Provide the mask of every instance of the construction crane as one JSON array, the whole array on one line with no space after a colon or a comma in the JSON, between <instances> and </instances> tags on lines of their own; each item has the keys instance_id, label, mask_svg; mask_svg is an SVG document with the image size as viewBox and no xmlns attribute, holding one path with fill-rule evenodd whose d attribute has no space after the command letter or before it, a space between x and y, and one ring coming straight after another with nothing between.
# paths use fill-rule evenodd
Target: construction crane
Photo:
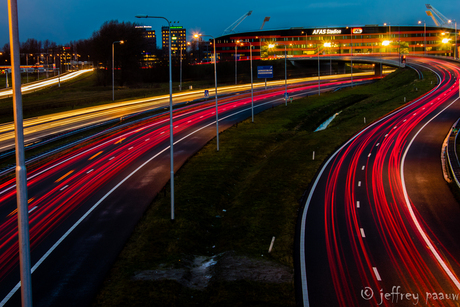
<instances>
[{"instance_id":1,"label":"construction crane","mask_svg":"<svg viewBox=\"0 0 460 307\"><path fill-rule=\"evenodd\" d=\"M224 31L222 35L230 34L230 33L234 32L234 30L244 19L252 14L252 11L250 11L248 12L242 16L227 28Z\"/></svg>"},{"instance_id":2,"label":"construction crane","mask_svg":"<svg viewBox=\"0 0 460 307\"><path fill-rule=\"evenodd\" d=\"M260 29L261 31L263 28L266 21L267 23L270 19L270 17L265 17L265 18Z\"/></svg>"},{"instance_id":3,"label":"construction crane","mask_svg":"<svg viewBox=\"0 0 460 307\"><path fill-rule=\"evenodd\" d=\"M428 11L426 11L427 15L431 17L436 25L437 26L445 26L451 22L449 19L448 19L441 13L432 6L430 4L426 4L426 9L427 7ZM438 17L439 21L437 19Z\"/></svg>"}]
</instances>

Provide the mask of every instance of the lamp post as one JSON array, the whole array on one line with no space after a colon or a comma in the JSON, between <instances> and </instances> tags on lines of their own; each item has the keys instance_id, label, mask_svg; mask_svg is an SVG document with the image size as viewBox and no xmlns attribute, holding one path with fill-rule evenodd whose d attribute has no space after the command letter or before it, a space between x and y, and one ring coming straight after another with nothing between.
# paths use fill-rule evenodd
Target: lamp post
<instances>
[{"instance_id":1,"label":"lamp post","mask_svg":"<svg viewBox=\"0 0 460 307\"><path fill-rule=\"evenodd\" d=\"M216 133L217 147L217 151L219 151L219 128L218 123L219 119L218 114L218 106L217 87L217 78L216 65L217 59L215 43L215 39L213 36L209 35L195 34L194 37L197 38L200 36L208 36L212 38L213 39L213 43L214 63L214 67L215 87L215 92L216 118Z\"/></svg>"},{"instance_id":2,"label":"lamp post","mask_svg":"<svg viewBox=\"0 0 460 307\"><path fill-rule=\"evenodd\" d=\"M318 53L317 51L318 59L318 95L320 95L320 62L319 55L320 51L319 48L319 44L317 41L317 45Z\"/></svg>"},{"instance_id":3,"label":"lamp post","mask_svg":"<svg viewBox=\"0 0 460 307\"><path fill-rule=\"evenodd\" d=\"M168 24L169 35L168 39L169 59L169 83L170 105L170 175L171 197L171 220L175 220L174 213L174 167L173 144L173 111L172 88L172 73L171 50L171 31L170 26L171 22L164 17L159 16L137 15L136 18L151 18L164 19Z\"/></svg>"},{"instance_id":4,"label":"lamp post","mask_svg":"<svg viewBox=\"0 0 460 307\"><path fill-rule=\"evenodd\" d=\"M330 61L330 75L332 75L331 60L330 47L331 49L332 43L328 42L326 42L325 44L324 42L324 47L328 48L328 50Z\"/></svg>"},{"instance_id":5,"label":"lamp post","mask_svg":"<svg viewBox=\"0 0 460 307\"><path fill-rule=\"evenodd\" d=\"M285 44L285 96L284 94L285 98L285 104L287 107L287 101L288 97L287 96L287 47Z\"/></svg>"},{"instance_id":6,"label":"lamp post","mask_svg":"<svg viewBox=\"0 0 460 307\"><path fill-rule=\"evenodd\" d=\"M351 55L351 67L350 65L351 69L351 85L353 88L353 60L352 62L353 56L353 45L352 41L353 37L353 28L350 29L351 33L350 37L351 39L350 47Z\"/></svg>"},{"instance_id":7,"label":"lamp post","mask_svg":"<svg viewBox=\"0 0 460 307\"><path fill-rule=\"evenodd\" d=\"M118 44L122 44L125 42L122 40L120 41L116 41L112 43L112 101L114 101L114 44L120 43Z\"/></svg>"},{"instance_id":8,"label":"lamp post","mask_svg":"<svg viewBox=\"0 0 460 307\"><path fill-rule=\"evenodd\" d=\"M251 106L252 122L254 122L254 108L253 91L253 73L252 56L252 45L253 44L249 43L250 47L250 65L251 83Z\"/></svg>"},{"instance_id":9,"label":"lamp post","mask_svg":"<svg viewBox=\"0 0 460 307\"><path fill-rule=\"evenodd\" d=\"M453 21L455 21L455 39L454 54L454 59L458 58L457 57L457 24L456 20L454 20ZM448 19L448 23L452 23L452 21L452 20L449 20Z\"/></svg>"},{"instance_id":10,"label":"lamp post","mask_svg":"<svg viewBox=\"0 0 460 307\"><path fill-rule=\"evenodd\" d=\"M426 24L425 20L423 21L424 25L424 54L426 57ZM418 24L421 24L422 21L418 21Z\"/></svg>"},{"instance_id":11,"label":"lamp post","mask_svg":"<svg viewBox=\"0 0 460 307\"><path fill-rule=\"evenodd\" d=\"M237 44L241 41L237 40L235 46L235 53L234 57L235 65L235 85L237 85Z\"/></svg>"},{"instance_id":12,"label":"lamp post","mask_svg":"<svg viewBox=\"0 0 460 307\"><path fill-rule=\"evenodd\" d=\"M182 89L182 41L180 44L180 83L179 88L181 92Z\"/></svg>"},{"instance_id":13,"label":"lamp post","mask_svg":"<svg viewBox=\"0 0 460 307\"><path fill-rule=\"evenodd\" d=\"M12 77L14 113L15 137L16 159L16 187L18 215L19 262L20 260L21 292L22 307L32 307L32 291L29 228L28 200L27 191L27 175L25 163L24 137L23 128L23 117L20 70L20 59L19 38L17 0L8 0L9 32L10 41Z\"/></svg>"}]
</instances>

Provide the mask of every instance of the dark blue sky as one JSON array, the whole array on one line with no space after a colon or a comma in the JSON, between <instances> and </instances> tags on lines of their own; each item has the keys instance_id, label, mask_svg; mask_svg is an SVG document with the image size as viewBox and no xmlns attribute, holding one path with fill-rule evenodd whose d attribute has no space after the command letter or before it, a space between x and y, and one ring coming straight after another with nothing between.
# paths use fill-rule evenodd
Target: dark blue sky
<instances>
[{"instance_id":1,"label":"dark blue sky","mask_svg":"<svg viewBox=\"0 0 460 307\"><path fill-rule=\"evenodd\" d=\"M240 31L259 30L265 16L271 16L270 21L264 25L264 29L273 29L293 27L303 27L378 24L389 23L393 25L403 25L416 24L418 20L426 20L427 25L435 25L425 12L425 3L428 2L448 18L460 20L460 6L458 0L390 0L337 0L333 1L323 0L312 1L298 0L284 1L280 0L220 1L196 1L184 0L162 1L80 0L76 1L40 0L18 0L20 41L24 42L29 38L40 40L48 39L59 44L65 44L71 41L88 38L106 21L112 20L136 22L152 26L159 33L164 21L152 19L135 19L135 15L143 14L163 16L171 20L178 20L180 25L185 26L190 40L192 31L197 31L215 36L221 35L224 30L245 13L252 10L252 15L246 18L235 30ZM9 41L8 28L7 1L0 1L0 49Z\"/></svg>"}]
</instances>

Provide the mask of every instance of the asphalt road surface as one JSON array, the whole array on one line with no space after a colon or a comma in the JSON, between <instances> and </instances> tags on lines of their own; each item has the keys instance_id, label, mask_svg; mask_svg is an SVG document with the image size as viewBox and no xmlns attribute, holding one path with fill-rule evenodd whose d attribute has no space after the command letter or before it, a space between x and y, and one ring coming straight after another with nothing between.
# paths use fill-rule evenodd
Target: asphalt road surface
<instances>
[{"instance_id":1,"label":"asphalt road surface","mask_svg":"<svg viewBox=\"0 0 460 307\"><path fill-rule=\"evenodd\" d=\"M74 150L38 168L28 170L28 190L30 225L33 302L34 306L85 306L90 304L106 274L143 213L158 192L169 180L169 113L165 112L147 120L95 141L84 147ZM16 196L14 180L0 184L0 305L15 306L20 305L20 292L18 260ZM177 109L174 113L174 157L176 170L192 155L216 135L214 101ZM219 127L221 131L249 117L251 113L251 98L247 97L220 99L219 104ZM255 113L284 102L284 89L257 95L254 99ZM291 97L317 93L317 83L289 89ZM328 90L349 85L351 80L322 82L322 89ZM369 82L369 78L362 81Z\"/></svg>"},{"instance_id":2,"label":"asphalt road surface","mask_svg":"<svg viewBox=\"0 0 460 307\"><path fill-rule=\"evenodd\" d=\"M415 67L428 67L437 73L440 81L436 89L407 106L372 124L341 147L323 166L309 192L303 209L299 237L299 278L301 303L305 306L458 306L460 302L460 208L443 178L440 158L442 144L450 128L460 115L458 74L460 64L434 59L413 58L407 61Z\"/></svg>"}]
</instances>

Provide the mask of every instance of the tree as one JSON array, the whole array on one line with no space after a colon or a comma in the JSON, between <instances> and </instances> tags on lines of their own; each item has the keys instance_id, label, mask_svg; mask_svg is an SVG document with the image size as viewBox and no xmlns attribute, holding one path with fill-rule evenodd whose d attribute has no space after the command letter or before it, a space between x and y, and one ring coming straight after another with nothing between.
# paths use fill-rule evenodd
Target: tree
<instances>
[{"instance_id":1,"label":"tree","mask_svg":"<svg viewBox=\"0 0 460 307\"><path fill-rule=\"evenodd\" d=\"M119 84L122 85L128 81L133 82L138 81L138 74L140 59L143 51L146 46L146 43L143 37L142 32L135 28L136 23L124 22L120 23L116 20L112 20L104 23L99 30L93 33L91 40L93 59L96 63L111 69L112 53L112 43L119 41L124 41L124 44L116 44L115 49L115 67L121 68L121 75L119 79Z\"/></svg>"}]
</instances>

